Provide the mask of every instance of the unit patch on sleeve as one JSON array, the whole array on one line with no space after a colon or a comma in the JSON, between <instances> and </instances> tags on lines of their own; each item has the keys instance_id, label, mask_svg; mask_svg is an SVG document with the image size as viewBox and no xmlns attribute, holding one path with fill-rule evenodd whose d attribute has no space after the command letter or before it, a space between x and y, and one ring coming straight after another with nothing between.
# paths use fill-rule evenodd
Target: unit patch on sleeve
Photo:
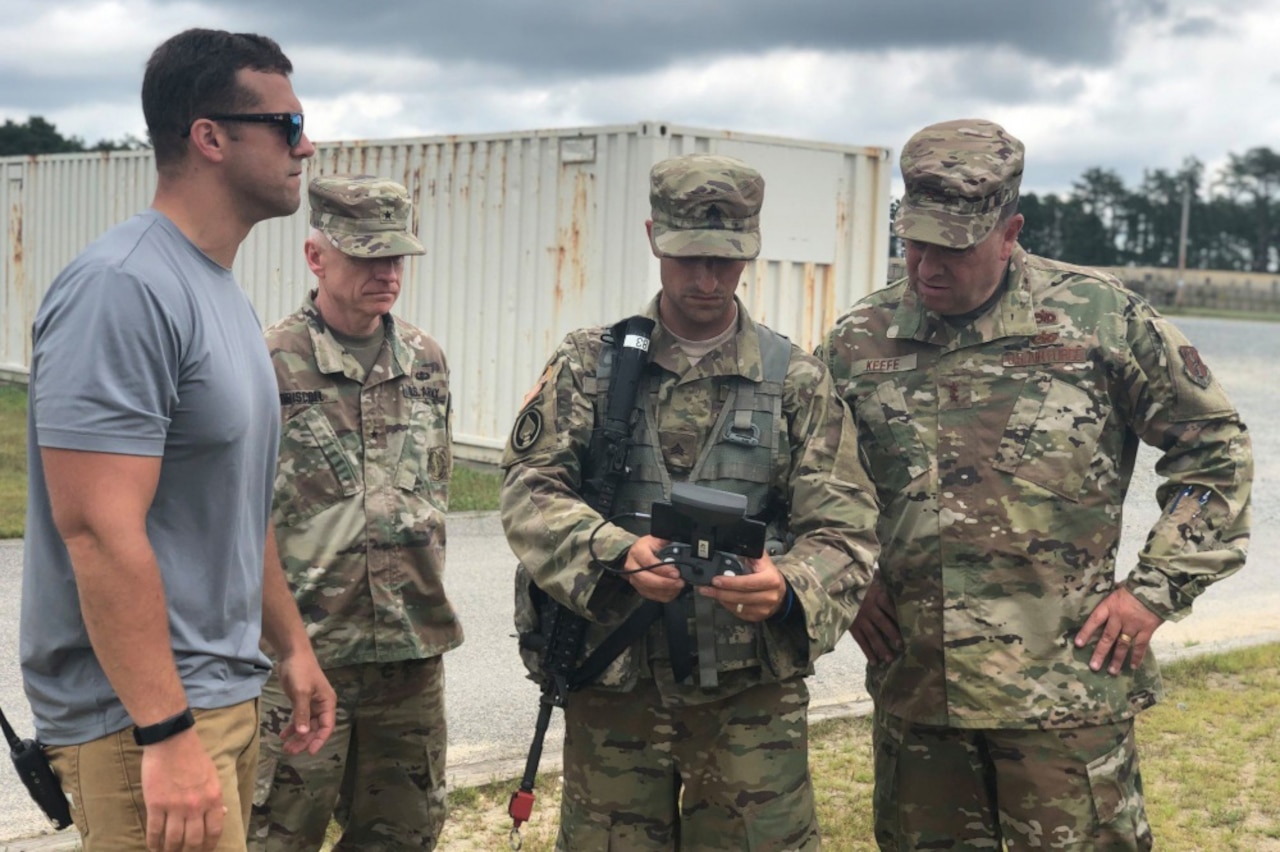
<instances>
[{"instance_id":1,"label":"unit patch on sleeve","mask_svg":"<svg viewBox=\"0 0 1280 852\"><path fill-rule=\"evenodd\" d=\"M427 456L427 470L428 476L432 481L439 482L448 481L450 471L449 450L444 447L432 447Z\"/></svg>"},{"instance_id":2,"label":"unit patch on sleeve","mask_svg":"<svg viewBox=\"0 0 1280 852\"><path fill-rule=\"evenodd\" d=\"M543 419L541 413L535 408L526 408L519 416L514 424L511 436L511 445L513 450L518 453L522 453L533 447L542 433L543 425Z\"/></svg>"},{"instance_id":3,"label":"unit patch on sleeve","mask_svg":"<svg viewBox=\"0 0 1280 852\"><path fill-rule=\"evenodd\" d=\"M1190 380L1201 388L1207 388L1212 380L1209 369L1202 359L1194 346L1185 345L1179 347L1178 351L1182 359L1185 373Z\"/></svg>"}]
</instances>

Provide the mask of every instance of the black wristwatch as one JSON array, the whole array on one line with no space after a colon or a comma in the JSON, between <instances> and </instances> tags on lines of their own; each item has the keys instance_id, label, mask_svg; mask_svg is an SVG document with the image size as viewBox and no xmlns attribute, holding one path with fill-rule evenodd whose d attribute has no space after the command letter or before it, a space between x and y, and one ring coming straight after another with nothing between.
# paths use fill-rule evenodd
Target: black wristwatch
<instances>
[{"instance_id":1,"label":"black wristwatch","mask_svg":"<svg viewBox=\"0 0 1280 852\"><path fill-rule=\"evenodd\" d=\"M133 730L133 737L137 745L145 746L161 742L194 726L195 722L192 712L189 708L178 714L151 725L145 726L135 726Z\"/></svg>"}]
</instances>

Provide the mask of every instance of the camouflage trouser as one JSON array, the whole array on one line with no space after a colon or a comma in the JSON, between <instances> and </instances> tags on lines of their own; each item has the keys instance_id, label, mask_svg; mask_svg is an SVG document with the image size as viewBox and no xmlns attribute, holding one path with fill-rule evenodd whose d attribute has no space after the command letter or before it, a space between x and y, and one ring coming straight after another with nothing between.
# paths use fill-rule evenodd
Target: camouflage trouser
<instances>
[{"instance_id":1,"label":"camouflage trouser","mask_svg":"<svg viewBox=\"0 0 1280 852\"><path fill-rule=\"evenodd\" d=\"M337 695L336 728L318 754L283 755L279 733L288 725L291 709L274 674L263 689L261 755L249 833L249 849L276 852L320 849L332 814L344 828L337 850L379 850L434 849L447 812L445 771L447 739L444 705L444 671L441 658L329 668L325 672Z\"/></svg>"},{"instance_id":2,"label":"camouflage trouser","mask_svg":"<svg viewBox=\"0 0 1280 852\"><path fill-rule=\"evenodd\" d=\"M813 793L808 773L807 724L808 691L801 677L781 683L757 686L726 699L689 707L663 707L653 681L643 681L633 692L621 693L589 689L571 695L565 715L564 785L558 850L573 852L616 850L818 850L820 846Z\"/></svg>"},{"instance_id":3,"label":"camouflage trouser","mask_svg":"<svg viewBox=\"0 0 1280 852\"><path fill-rule=\"evenodd\" d=\"M1152 849L1152 837L1145 813L1132 720L1103 726L1050 730L971 730L914 725L877 710L873 735L876 783L874 801L876 838L882 850L984 850L1065 849L1080 852Z\"/></svg>"}]
</instances>

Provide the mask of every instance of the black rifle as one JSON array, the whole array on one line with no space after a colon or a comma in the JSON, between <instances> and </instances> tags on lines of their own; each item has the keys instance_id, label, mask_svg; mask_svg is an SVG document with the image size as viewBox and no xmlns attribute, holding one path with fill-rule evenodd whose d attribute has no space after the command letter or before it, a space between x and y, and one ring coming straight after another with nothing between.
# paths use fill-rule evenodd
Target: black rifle
<instances>
[{"instance_id":1,"label":"black rifle","mask_svg":"<svg viewBox=\"0 0 1280 852\"><path fill-rule=\"evenodd\" d=\"M635 401L648 359L650 338L655 324L651 318L635 316L613 326L604 344L615 347L603 422L593 433L583 468L582 496L585 503L606 519L612 515L616 492L626 475L626 460L630 445ZM547 729L554 709L566 707L569 693L580 685L574 677L586 634L587 620L559 604L534 586L531 590L539 604L539 611L543 676L538 719L520 787L509 800L509 815L513 818L512 846L518 848L518 827L530 818L534 801L533 788Z\"/></svg>"},{"instance_id":2,"label":"black rifle","mask_svg":"<svg viewBox=\"0 0 1280 852\"><path fill-rule=\"evenodd\" d=\"M20 739L3 714L0 710L0 727L10 746L12 760L19 776L35 802L59 830L73 825L67 800L62 790L59 780L52 770L42 745L31 739Z\"/></svg>"}]
</instances>

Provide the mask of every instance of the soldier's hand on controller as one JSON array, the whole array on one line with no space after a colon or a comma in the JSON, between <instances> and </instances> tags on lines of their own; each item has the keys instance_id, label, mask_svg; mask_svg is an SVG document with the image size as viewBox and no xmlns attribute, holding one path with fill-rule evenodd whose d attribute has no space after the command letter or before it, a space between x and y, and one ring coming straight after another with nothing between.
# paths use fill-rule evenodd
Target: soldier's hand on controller
<instances>
[{"instance_id":1,"label":"soldier's hand on controller","mask_svg":"<svg viewBox=\"0 0 1280 852\"><path fill-rule=\"evenodd\" d=\"M710 585L697 587L697 593L713 598L740 619L752 622L763 621L776 613L788 598L786 580L767 553L760 558L740 557L748 572L738 575L719 575L714 577Z\"/></svg>"},{"instance_id":2,"label":"soldier's hand on controller","mask_svg":"<svg viewBox=\"0 0 1280 852\"><path fill-rule=\"evenodd\" d=\"M676 598L686 585L675 565L662 564L658 551L667 546L669 541L646 535L636 540L628 551L624 567L626 572L623 576L642 597L661 603L668 603ZM658 566L648 570L639 570L647 566Z\"/></svg>"}]
</instances>

